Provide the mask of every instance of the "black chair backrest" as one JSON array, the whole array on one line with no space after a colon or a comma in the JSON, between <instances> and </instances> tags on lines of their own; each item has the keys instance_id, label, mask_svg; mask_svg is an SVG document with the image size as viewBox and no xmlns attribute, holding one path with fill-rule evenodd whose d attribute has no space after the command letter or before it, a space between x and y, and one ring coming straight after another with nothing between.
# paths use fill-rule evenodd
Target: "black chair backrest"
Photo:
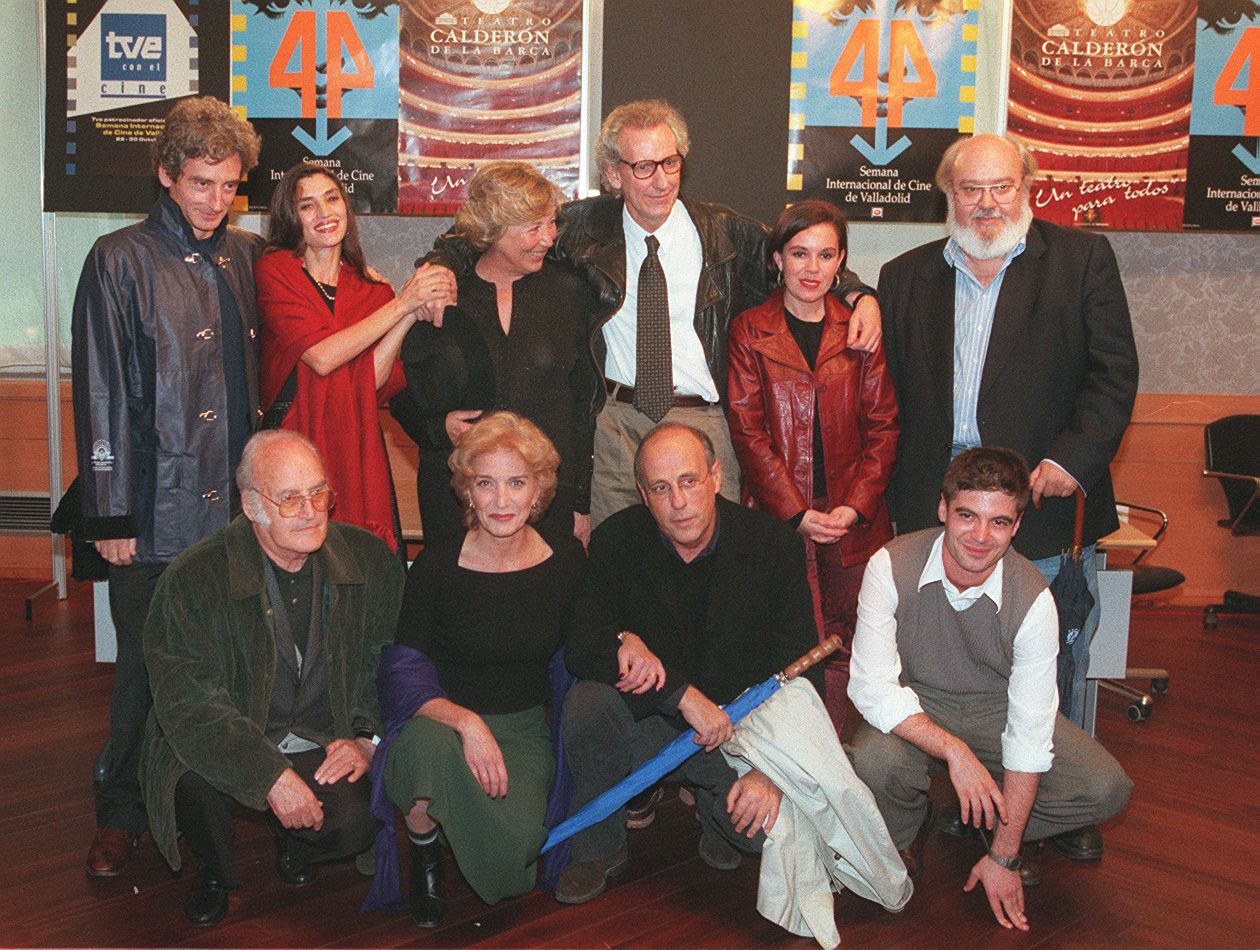
<instances>
[{"instance_id":1,"label":"black chair backrest","mask_svg":"<svg viewBox=\"0 0 1260 950\"><path fill-rule=\"evenodd\" d=\"M1204 431L1205 451L1205 466L1208 470L1248 476L1260 476L1260 414L1239 414L1224 417L1206 426ZM1222 479L1221 484L1226 496L1231 520L1235 518L1251 498L1255 489L1248 482ZM1260 506L1255 506L1244 521L1253 525L1260 521Z\"/></svg>"}]
</instances>

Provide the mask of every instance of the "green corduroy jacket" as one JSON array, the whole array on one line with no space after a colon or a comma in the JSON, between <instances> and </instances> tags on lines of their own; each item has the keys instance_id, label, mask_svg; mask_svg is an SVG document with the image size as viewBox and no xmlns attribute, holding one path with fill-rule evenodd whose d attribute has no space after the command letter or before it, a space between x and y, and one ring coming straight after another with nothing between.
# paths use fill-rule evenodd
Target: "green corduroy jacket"
<instances>
[{"instance_id":1,"label":"green corduroy jacket","mask_svg":"<svg viewBox=\"0 0 1260 950\"><path fill-rule=\"evenodd\" d=\"M155 843L173 869L180 869L174 806L175 784L189 770L249 808L267 809L267 794L288 764L284 755L263 735L275 677L276 653L271 613L265 589L263 553L247 518L241 517L185 550L159 580L144 632L144 647L153 698L140 765L140 781ZM380 647L394 639L404 583L402 564L380 539L356 527L330 521L327 540L317 553L323 577L322 617L335 736L351 738L353 722L360 717L379 727L376 676Z\"/></svg>"}]
</instances>

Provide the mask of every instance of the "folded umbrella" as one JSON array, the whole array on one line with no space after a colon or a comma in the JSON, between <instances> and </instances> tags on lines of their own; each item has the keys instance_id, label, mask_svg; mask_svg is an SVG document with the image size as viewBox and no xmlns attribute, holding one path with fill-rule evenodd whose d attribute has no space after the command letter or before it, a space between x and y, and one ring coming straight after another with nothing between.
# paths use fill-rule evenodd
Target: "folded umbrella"
<instances>
[{"instance_id":1,"label":"folded umbrella","mask_svg":"<svg viewBox=\"0 0 1260 950\"><path fill-rule=\"evenodd\" d=\"M567 819L554 827L542 849L544 853L581 831L614 813L633 797L656 783L701 749L694 741L695 731L690 729L681 734L649 760ZM778 673L747 689L724 708L733 725L771 696L784 684L835 652L841 645L840 637L833 635L823 640L819 645Z\"/></svg>"},{"instance_id":2,"label":"folded umbrella","mask_svg":"<svg viewBox=\"0 0 1260 950\"><path fill-rule=\"evenodd\" d=\"M1094 598L1088 589L1081 559L1085 498L1079 487L1075 494L1076 505L1072 546L1062 555L1059 572L1050 586L1056 605L1059 621L1059 645L1057 677L1060 711L1070 716L1072 685L1076 665L1072 653L1072 646L1079 635L1094 605Z\"/></svg>"}]
</instances>

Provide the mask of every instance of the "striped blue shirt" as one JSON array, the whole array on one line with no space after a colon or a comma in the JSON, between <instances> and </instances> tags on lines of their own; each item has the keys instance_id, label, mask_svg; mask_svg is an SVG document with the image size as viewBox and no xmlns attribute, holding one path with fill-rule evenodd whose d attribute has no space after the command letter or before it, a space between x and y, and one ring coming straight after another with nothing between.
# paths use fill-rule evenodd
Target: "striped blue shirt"
<instances>
[{"instance_id":1,"label":"striped blue shirt","mask_svg":"<svg viewBox=\"0 0 1260 950\"><path fill-rule=\"evenodd\" d=\"M982 445L976 417L979 390L999 294L1006 270L1012 260L1024 251L1026 244L1024 239L1006 255L996 278L986 288L977 280L967 265L965 255L951 237L944 246L944 257L956 273L955 290L953 392L953 443L956 450Z\"/></svg>"}]
</instances>

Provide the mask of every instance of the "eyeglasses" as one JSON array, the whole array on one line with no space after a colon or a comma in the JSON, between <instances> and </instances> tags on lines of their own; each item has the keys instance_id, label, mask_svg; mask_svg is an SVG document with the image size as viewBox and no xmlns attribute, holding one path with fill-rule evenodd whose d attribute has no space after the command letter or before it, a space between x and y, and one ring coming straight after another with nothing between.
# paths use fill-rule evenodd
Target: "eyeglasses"
<instances>
[{"instance_id":1,"label":"eyeglasses","mask_svg":"<svg viewBox=\"0 0 1260 950\"><path fill-rule=\"evenodd\" d=\"M976 184L964 184L954 188L955 196L967 204L974 204L980 201L986 191L998 204L1005 204L1011 201L1021 189L1021 183L1007 181L988 185Z\"/></svg>"},{"instance_id":2,"label":"eyeglasses","mask_svg":"<svg viewBox=\"0 0 1260 950\"><path fill-rule=\"evenodd\" d=\"M691 475L681 476L675 484L667 481L658 481L647 486L643 489L651 500L663 500L669 498L675 488L685 494L691 494L698 490L704 483L708 481L711 473L707 473L702 477Z\"/></svg>"},{"instance_id":3,"label":"eyeglasses","mask_svg":"<svg viewBox=\"0 0 1260 950\"><path fill-rule=\"evenodd\" d=\"M618 160L623 164L629 166L633 175L636 179L645 180L651 178L656 172L657 168L662 168L667 174L672 175L678 173L683 162L683 156L676 153L661 160L645 160L630 162L623 159Z\"/></svg>"},{"instance_id":4,"label":"eyeglasses","mask_svg":"<svg viewBox=\"0 0 1260 950\"><path fill-rule=\"evenodd\" d=\"M308 501L315 512L326 512L335 504L336 494L334 490L328 487L314 490L308 494L300 493L288 493L278 500L269 497L256 488L249 489L263 498L275 505L281 517L290 518L297 516L301 511L304 503Z\"/></svg>"}]
</instances>

